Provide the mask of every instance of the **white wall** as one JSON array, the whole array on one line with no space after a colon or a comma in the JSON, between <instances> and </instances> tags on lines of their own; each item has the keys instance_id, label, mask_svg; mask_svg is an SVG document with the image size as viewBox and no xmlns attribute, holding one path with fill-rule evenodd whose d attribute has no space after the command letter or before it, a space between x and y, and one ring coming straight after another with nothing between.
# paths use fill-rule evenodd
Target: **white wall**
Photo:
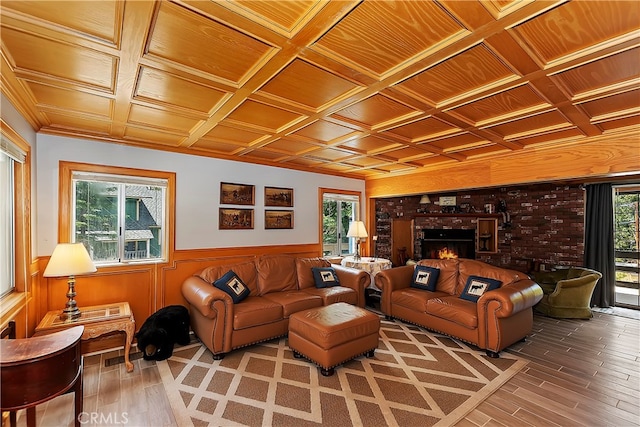
<instances>
[{"instance_id":1,"label":"white wall","mask_svg":"<svg viewBox=\"0 0 640 427\"><path fill-rule=\"evenodd\" d=\"M15 108L3 94L0 94L0 108L2 119L33 147L36 145L36 133L31 126Z\"/></svg>"},{"instance_id":2,"label":"white wall","mask_svg":"<svg viewBox=\"0 0 640 427\"><path fill-rule=\"evenodd\" d=\"M361 193L362 200L361 217L364 217L364 180L352 179L238 162L124 146L87 140L37 134L37 166L37 256L51 255L58 239L57 230L59 160L172 172L176 172L176 249L198 249L285 244L297 244L318 243L319 227L318 187L357 191ZM256 199L253 230L218 230L218 217L220 182L228 182L255 185ZM264 190L265 186L294 188L294 228L290 230L264 230Z\"/></svg>"},{"instance_id":3,"label":"white wall","mask_svg":"<svg viewBox=\"0 0 640 427\"><path fill-rule=\"evenodd\" d=\"M35 165L37 155L35 151L37 141L36 132L31 126L3 94L0 94L0 111L2 119L27 142L30 146L32 166L31 171L31 204L30 208L31 216L31 226L32 230L31 237L32 257L36 258L36 251L35 249L37 244L35 232L32 231L35 229L37 210L36 196L37 192L36 189L37 171Z\"/></svg>"}]
</instances>

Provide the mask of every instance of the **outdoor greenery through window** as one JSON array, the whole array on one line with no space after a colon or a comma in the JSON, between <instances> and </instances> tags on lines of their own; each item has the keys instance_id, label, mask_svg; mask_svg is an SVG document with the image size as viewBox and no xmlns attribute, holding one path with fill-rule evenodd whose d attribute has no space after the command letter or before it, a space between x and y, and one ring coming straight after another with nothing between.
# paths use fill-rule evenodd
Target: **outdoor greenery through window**
<instances>
[{"instance_id":1,"label":"outdoor greenery through window","mask_svg":"<svg viewBox=\"0 0 640 427\"><path fill-rule=\"evenodd\" d=\"M614 201L615 211L615 231L614 235L616 271L616 303L631 305L635 306L640 305L640 218L639 214L640 200L640 186L626 187L617 187Z\"/></svg>"},{"instance_id":2,"label":"outdoor greenery through window","mask_svg":"<svg viewBox=\"0 0 640 427\"><path fill-rule=\"evenodd\" d=\"M0 248L0 296L6 295L13 290L15 282L14 265L15 265L14 256L15 249L14 216L15 209L14 202L14 164L14 160L8 155L0 150Z\"/></svg>"},{"instance_id":3,"label":"outdoor greenery through window","mask_svg":"<svg viewBox=\"0 0 640 427\"><path fill-rule=\"evenodd\" d=\"M72 177L73 193L73 240L85 244L95 263L106 263L165 260L166 222L166 198L167 180L161 179L78 172L74 172Z\"/></svg>"},{"instance_id":4,"label":"outdoor greenery through window","mask_svg":"<svg viewBox=\"0 0 640 427\"><path fill-rule=\"evenodd\" d=\"M323 255L346 255L355 251L355 239L347 237L348 228L351 221L355 220L355 215L358 210L359 196L339 194L325 194L323 197Z\"/></svg>"}]
</instances>

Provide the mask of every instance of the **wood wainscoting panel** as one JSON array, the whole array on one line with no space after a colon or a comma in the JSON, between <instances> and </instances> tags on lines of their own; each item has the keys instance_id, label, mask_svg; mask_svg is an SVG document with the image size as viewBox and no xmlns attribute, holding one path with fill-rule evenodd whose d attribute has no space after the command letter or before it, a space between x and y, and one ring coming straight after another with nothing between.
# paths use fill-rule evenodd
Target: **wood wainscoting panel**
<instances>
[{"instance_id":1,"label":"wood wainscoting panel","mask_svg":"<svg viewBox=\"0 0 640 427\"><path fill-rule=\"evenodd\" d=\"M155 285L154 281L156 265L150 264L136 266L110 267L99 268L97 273L76 277L76 300L79 308L117 302L128 302L136 320L137 329L148 316L154 312L153 295L155 295ZM66 303L67 277L42 279L47 289L47 311L63 309Z\"/></svg>"},{"instance_id":2,"label":"wood wainscoting panel","mask_svg":"<svg viewBox=\"0 0 640 427\"><path fill-rule=\"evenodd\" d=\"M76 277L76 300L79 308L103 304L119 302L128 302L136 322L136 332L154 310L153 297L156 293L157 264L100 267L96 273ZM40 278L40 288L38 304L40 311L36 324L41 320L48 311L64 309L67 299L66 294L68 287L66 277L56 278ZM82 352L86 354L111 348L123 347L123 333L115 332L82 343ZM48 258L41 260L43 266L47 264ZM34 334L32 329L30 335Z\"/></svg>"},{"instance_id":3,"label":"wood wainscoting panel","mask_svg":"<svg viewBox=\"0 0 640 427\"><path fill-rule=\"evenodd\" d=\"M131 265L100 267L96 273L76 277L76 300L80 309L89 306L125 301L129 303L135 318L137 331L151 314L163 307L175 304L187 306L181 292L182 282L191 275L208 266L248 261L262 255L287 254L298 257L312 257L321 256L321 243L284 245L184 250L175 251L172 255L172 261L168 263ZM39 283L37 292L38 300L34 303L39 311L34 325L29 330L30 336L35 327L48 311L64 308L67 300L66 294L68 287L66 277L56 278L43 278L39 276L34 278L34 283ZM85 346L93 351L122 345L122 336L116 336L98 340L101 344ZM49 258L43 258L39 260L41 273Z\"/></svg>"},{"instance_id":4,"label":"wood wainscoting panel","mask_svg":"<svg viewBox=\"0 0 640 427\"><path fill-rule=\"evenodd\" d=\"M97 273L76 277L76 300L80 309L89 306L125 301L129 303L135 319L137 331L151 314L163 307L175 304L188 306L181 293L181 285L186 278L204 268L213 265L228 264L252 260L260 255L287 254L299 257L320 257L322 245L318 243L309 244L200 249L174 251L170 263L100 267ZM35 327L48 311L64 308L66 302L67 278L43 278L38 273L33 279L37 299L31 303L37 308L32 327L30 319L27 334L32 335ZM83 354L124 346L122 333L113 333L82 343ZM48 260L48 256L37 261L40 266L39 272L43 272Z\"/></svg>"}]
</instances>

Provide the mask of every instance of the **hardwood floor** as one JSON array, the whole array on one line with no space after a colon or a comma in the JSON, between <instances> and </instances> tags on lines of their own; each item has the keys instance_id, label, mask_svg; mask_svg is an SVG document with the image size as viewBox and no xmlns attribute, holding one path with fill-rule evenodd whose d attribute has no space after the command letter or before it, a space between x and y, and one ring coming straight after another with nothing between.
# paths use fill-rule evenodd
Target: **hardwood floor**
<instances>
[{"instance_id":1,"label":"hardwood floor","mask_svg":"<svg viewBox=\"0 0 640 427\"><path fill-rule=\"evenodd\" d=\"M615 314L596 312L592 320L558 320L535 315L533 333L524 342L513 345L507 351L530 361L525 368L456 425L461 427L492 426L640 426L640 311L613 309L608 311ZM127 374L123 363L106 367L104 361L122 354L121 350L85 357L84 391L85 397L84 410L87 414L83 420L87 426L176 426L155 362L134 359L135 371ZM37 410L37 426L72 426L72 395L65 395L39 406ZM18 425L25 426L25 417L21 414Z\"/></svg>"},{"instance_id":2,"label":"hardwood floor","mask_svg":"<svg viewBox=\"0 0 640 427\"><path fill-rule=\"evenodd\" d=\"M105 361L124 355L123 349L84 356L84 406L81 424L87 426L150 427L177 426L155 362L150 362L139 359L133 360L138 354L132 353L137 350L134 345L131 350L135 371L127 373L124 363L106 366ZM37 407L36 423L38 427L74 427L73 412L73 394L69 393L56 398ZM26 414L21 410L17 423L19 427L26 427Z\"/></svg>"},{"instance_id":3,"label":"hardwood floor","mask_svg":"<svg viewBox=\"0 0 640 427\"><path fill-rule=\"evenodd\" d=\"M592 320L559 320L535 315L533 332L525 342L511 346L507 351L530 361L525 368L467 416L458 426L613 426L619 427L640 425L640 323L638 313L631 310L614 309L610 311L623 315L615 315L595 312Z\"/></svg>"}]
</instances>

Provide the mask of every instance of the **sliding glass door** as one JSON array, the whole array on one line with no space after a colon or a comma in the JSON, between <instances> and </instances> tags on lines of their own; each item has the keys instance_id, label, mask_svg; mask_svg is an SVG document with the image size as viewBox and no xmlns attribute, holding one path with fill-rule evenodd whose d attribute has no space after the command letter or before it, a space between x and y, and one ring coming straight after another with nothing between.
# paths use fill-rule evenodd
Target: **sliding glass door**
<instances>
[{"instance_id":1,"label":"sliding glass door","mask_svg":"<svg viewBox=\"0 0 640 427\"><path fill-rule=\"evenodd\" d=\"M615 302L616 306L625 306L637 309L640 305L640 217L639 213L640 207L640 185L633 186L621 186L616 188L614 200L615 212L614 220L615 224L614 240L615 244L616 282Z\"/></svg>"}]
</instances>

